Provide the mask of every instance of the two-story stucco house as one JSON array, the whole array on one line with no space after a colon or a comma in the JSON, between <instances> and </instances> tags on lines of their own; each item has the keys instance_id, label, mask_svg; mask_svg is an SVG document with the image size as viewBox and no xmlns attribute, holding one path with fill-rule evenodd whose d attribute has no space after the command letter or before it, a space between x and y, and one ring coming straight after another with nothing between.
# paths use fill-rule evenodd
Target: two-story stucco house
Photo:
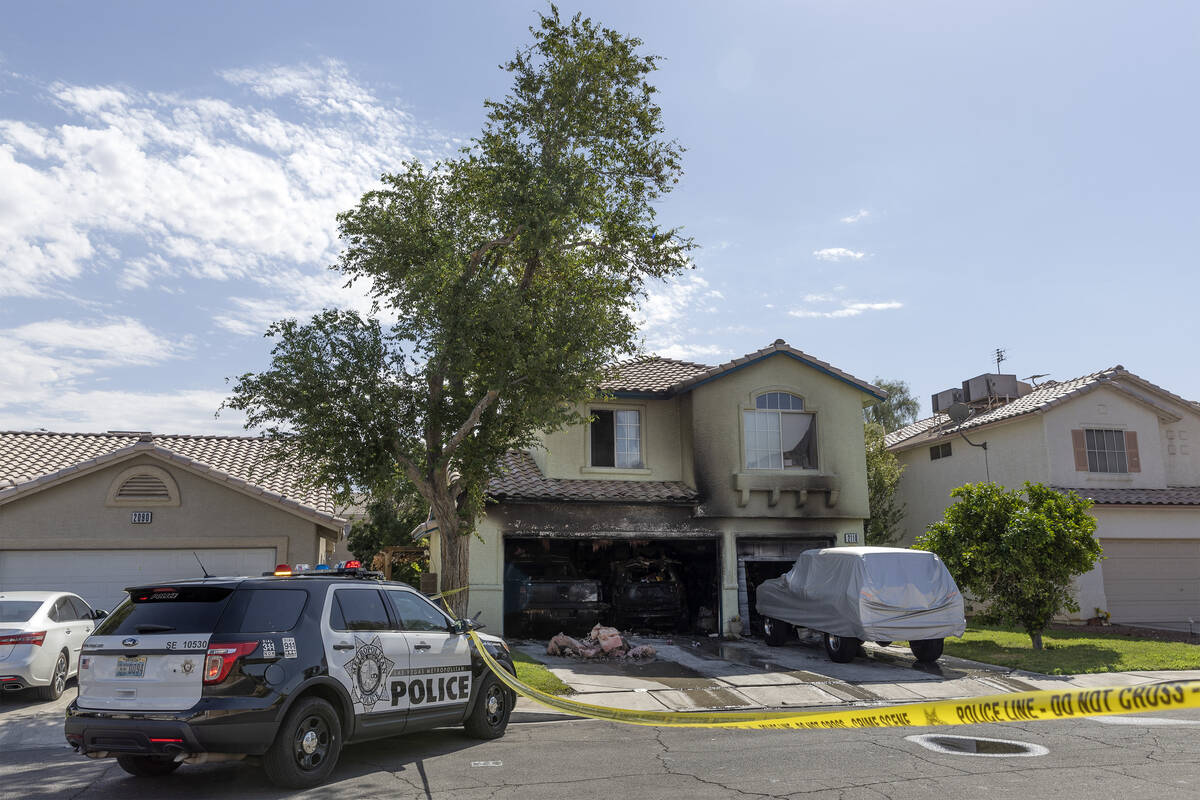
<instances>
[{"instance_id":1,"label":"two-story stucco house","mask_svg":"<svg viewBox=\"0 0 1200 800\"><path fill-rule=\"evenodd\" d=\"M491 630L502 629L506 564L515 558L567 558L582 575L609 582L613 564L642 555L668 558L677 562L687 590L688 624L697 629L727 629L730 617L753 620L752 588L762 580L782 573L804 548L860 542L868 512L862 407L884 396L877 388L778 340L767 348L715 367L652 356L616 364L598 399L582 408L594 421L545 435L540 445L529 452L512 452L489 488L494 499L470 548L471 612L479 611Z\"/></svg>"},{"instance_id":2,"label":"two-story stucco house","mask_svg":"<svg viewBox=\"0 0 1200 800\"><path fill-rule=\"evenodd\" d=\"M897 495L907 507L901 544L908 545L930 524L941 519L952 489L965 483L989 480L1014 489L1027 480L1074 491L1091 499L1105 559L1077 581L1078 618L1086 619L1106 610L1115 623L1187 630L1193 618L1200 630L1200 407L1118 366L1072 380L1020 387L1009 397L977 390L978 398L966 397L976 412L958 427L942 412L889 434L885 442L904 467ZM1018 386L1014 376L991 375L977 378L974 386L1009 384Z\"/></svg>"}]
</instances>

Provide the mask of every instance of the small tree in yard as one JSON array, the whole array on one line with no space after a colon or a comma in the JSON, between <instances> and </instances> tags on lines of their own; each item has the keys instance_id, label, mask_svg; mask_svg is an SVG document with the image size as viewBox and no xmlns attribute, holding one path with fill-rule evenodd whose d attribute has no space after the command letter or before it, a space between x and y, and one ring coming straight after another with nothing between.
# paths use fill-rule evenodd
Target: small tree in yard
<instances>
[{"instance_id":1,"label":"small tree in yard","mask_svg":"<svg viewBox=\"0 0 1200 800\"><path fill-rule=\"evenodd\" d=\"M636 330L629 315L648 280L670 277L685 268L692 241L656 224L654 202L671 189L680 174L681 147L666 138L649 77L658 59L639 53L641 42L577 16L564 22L553 7L531 31L534 40L503 67L513 75L513 88L503 100L487 102L484 130L460 156L428 166L410 161L337 220L345 248L337 267L351 281L368 282L375 309L396 322L328 309L306 324L284 319L268 328L275 341L270 369L238 378L228 406L245 411L248 425L279 441L281 454L310 465L311 479L335 487L342 498L365 491L377 498L418 495L438 522L443 590L468 585L468 538L483 511L487 481L506 449L530 446L538 432L584 421L572 407L593 397L608 363L636 351ZM468 592L450 598L455 612L466 613Z\"/></svg>"},{"instance_id":2,"label":"small tree in yard","mask_svg":"<svg viewBox=\"0 0 1200 800\"><path fill-rule=\"evenodd\" d=\"M1087 512L1092 503L1071 492L1061 493L1041 484L1026 482L1022 491L1011 491L992 483L966 484L951 491L956 502L945 511L943 521L932 524L914 547L936 553L946 565L961 589L990 604L989 614L1002 621L1019 626L1030 635L1034 649L1042 649L1042 631L1061 610L1079 611L1072 592L1072 578L1091 570L1102 552L1094 533L1097 521Z\"/></svg>"}]
</instances>

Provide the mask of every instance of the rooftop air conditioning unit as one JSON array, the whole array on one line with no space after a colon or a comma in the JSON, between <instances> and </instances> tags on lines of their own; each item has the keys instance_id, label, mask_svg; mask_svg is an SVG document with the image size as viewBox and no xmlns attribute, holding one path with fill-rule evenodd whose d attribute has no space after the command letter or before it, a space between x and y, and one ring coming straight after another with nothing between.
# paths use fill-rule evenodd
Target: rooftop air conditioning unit
<instances>
[{"instance_id":1,"label":"rooftop air conditioning unit","mask_svg":"<svg viewBox=\"0 0 1200 800\"><path fill-rule=\"evenodd\" d=\"M964 402L964 393L962 389L958 388L951 388L932 395L932 403L933 413L944 413L952 404L960 402Z\"/></svg>"},{"instance_id":2,"label":"rooftop air conditioning unit","mask_svg":"<svg viewBox=\"0 0 1200 800\"><path fill-rule=\"evenodd\" d=\"M1018 383L1015 374L997 374L987 373L975 377L963 382L962 387L965 402L974 403L988 400L990 398L1015 398L1019 396Z\"/></svg>"}]
</instances>

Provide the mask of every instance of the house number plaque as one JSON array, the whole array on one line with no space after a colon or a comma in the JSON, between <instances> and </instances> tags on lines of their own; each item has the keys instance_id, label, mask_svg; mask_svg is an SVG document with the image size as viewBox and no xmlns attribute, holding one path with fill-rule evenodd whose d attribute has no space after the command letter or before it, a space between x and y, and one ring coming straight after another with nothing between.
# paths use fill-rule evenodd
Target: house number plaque
<instances>
[{"instance_id":1,"label":"house number plaque","mask_svg":"<svg viewBox=\"0 0 1200 800\"><path fill-rule=\"evenodd\" d=\"M148 524L152 522L152 512L148 511L131 512L131 524Z\"/></svg>"}]
</instances>

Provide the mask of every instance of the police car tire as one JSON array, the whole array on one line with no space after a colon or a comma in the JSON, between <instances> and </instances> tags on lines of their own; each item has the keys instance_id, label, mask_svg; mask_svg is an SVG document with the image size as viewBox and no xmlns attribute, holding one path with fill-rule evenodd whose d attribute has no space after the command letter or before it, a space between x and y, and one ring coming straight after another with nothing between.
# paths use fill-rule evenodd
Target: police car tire
<instances>
[{"instance_id":1,"label":"police car tire","mask_svg":"<svg viewBox=\"0 0 1200 800\"><path fill-rule=\"evenodd\" d=\"M289 712L278 730L274 741L262 758L262 766L269 780L280 787L295 789L308 788L322 783L336 766L342 746L341 724L337 713L327 701L318 697L307 697L298 701ZM296 748L307 732L313 732L318 741L317 747L323 754L319 762L307 768L301 762L301 758L311 759L312 753L304 754ZM319 742L324 733L325 741Z\"/></svg>"},{"instance_id":2,"label":"police car tire","mask_svg":"<svg viewBox=\"0 0 1200 800\"><path fill-rule=\"evenodd\" d=\"M130 775L141 777L153 777L166 775L176 770L182 764L169 757L160 757L136 755L118 755L116 760L121 768Z\"/></svg>"},{"instance_id":3,"label":"police car tire","mask_svg":"<svg viewBox=\"0 0 1200 800\"><path fill-rule=\"evenodd\" d=\"M471 713L464 722L464 728L467 734L477 739L495 739L504 735L514 704L514 695L490 672L481 683L478 692L478 700ZM489 710L489 701L494 700L501 706L498 710Z\"/></svg>"}]
</instances>

